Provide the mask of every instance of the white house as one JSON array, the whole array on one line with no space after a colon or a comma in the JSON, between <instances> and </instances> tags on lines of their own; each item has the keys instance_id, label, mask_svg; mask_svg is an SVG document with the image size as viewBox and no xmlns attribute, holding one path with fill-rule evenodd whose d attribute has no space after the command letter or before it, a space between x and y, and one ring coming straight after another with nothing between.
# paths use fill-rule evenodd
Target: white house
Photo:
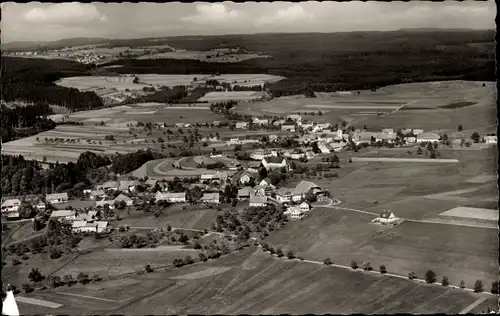
<instances>
[{"instance_id":1,"label":"white house","mask_svg":"<svg viewBox=\"0 0 500 316\"><path fill-rule=\"evenodd\" d=\"M267 205L267 196L256 196L252 195L254 196L250 196L249 206L252 207L263 207Z\"/></svg>"},{"instance_id":2,"label":"white house","mask_svg":"<svg viewBox=\"0 0 500 316\"><path fill-rule=\"evenodd\" d=\"M414 135L418 135L417 136L423 133L424 133L423 129L412 129Z\"/></svg>"},{"instance_id":3,"label":"white house","mask_svg":"<svg viewBox=\"0 0 500 316\"><path fill-rule=\"evenodd\" d=\"M235 128L240 129L244 129L248 128L249 124L248 122L237 122L235 126Z\"/></svg>"},{"instance_id":4,"label":"white house","mask_svg":"<svg viewBox=\"0 0 500 316\"><path fill-rule=\"evenodd\" d=\"M372 222L376 223L387 224L391 224L395 223L398 219L394 214L394 213L388 210L385 210L381 212L377 218L372 221Z\"/></svg>"},{"instance_id":5,"label":"white house","mask_svg":"<svg viewBox=\"0 0 500 316\"><path fill-rule=\"evenodd\" d=\"M34 204L34 206L37 210L42 211L46 209L46 206L44 202L40 200L38 202Z\"/></svg>"},{"instance_id":6,"label":"white house","mask_svg":"<svg viewBox=\"0 0 500 316\"><path fill-rule=\"evenodd\" d=\"M484 136L485 143L490 144L497 144L497 136L493 135L488 135L490 136Z\"/></svg>"},{"instance_id":7,"label":"white house","mask_svg":"<svg viewBox=\"0 0 500 316\"><path fill-rule=\"evenodd\" d=\"M265 169L269 171L270 170L279 169L283 168L288 169L288 166L286 158L282 157L267 157L262 160L262 163Z\"/></svg>"},{"instance_id":8,"label":"white house","mask_svg":"<svg viewBox=\"0 0 500 316\"><path fill-rule=\"evenodd\" d=\"M50 204L68 203L68 194L66 193L56 193L54 194L47 194L46 197L46 202Z\"/></svg>"},{"instance_id":9,"label":"white house","mask_svg":"<svg viewBox=\"0 0 500 316\"><path fill-rule=\"evenodd\" d=\"M72 230L75 232L95 232L100 233L104 232L107 228L108 226L108 222L106 221L100 221L90 222L83 220L81 221L77 221L73 222L72 226Z\"/></svg>"},{"instance_id":10,"label":"white house","mask_svg":"<svg viewBox=\"0 0 500 316\"><path fill-rule=\"evenodd\" d=\"M290 152L291 151L285 151L284 156L289 158L291 159L298 160L306 157L306 154L300 150L298 149L294 149L294 150Z\"/></svg>"},{"instance_id":11,"label":"white house","mask_svg":"<svg viewBox=\"0 0 500 316\"><path fill-rule=\"evenodd\" d=\"M219 204L220 202L220 197L219 193L204 193L201 199L201 202L207 204Z\"/></svg>"},{"instance_id":12,"label":"white house","mask_svg":"<svg viewBox=\"0 0 500 316\"><path fill-rule=\"evenodd\" d=\"M266 177L266 178L263 179L259 182L259 186L263 188L268 187L275 187L272 184L270 179Z\"/></svg>"},{"instance_id":13,"label":"white house","mask_svg":"<svg viewBox=\"0 0 500 316\"><path fill-rule=\"evenodd\" d=\"M297 220L301 219L304 215L304 212L299 208L295 208L291 211L290 216L290 218L293 220Z\"/></svg>"},{"instance_id":14,"label":"white house","mask_svg":"<svg viewBox=\"0 0 500 316\"><path fill-rule=\"evenodd\" d=\"M330 153L330 148L327 143L323 142L319 142L317 143L318 147L318 148L321 152L322 153Z\"/></svg>"},{"instance_id":15,"label":"white house","mask_svg":"<svg viewBox=\"0 0 500 316\"><path fill-rule=\"evenodd\" d=\"M436 133L428 132L426 133L422 133L418 135L417 140L419 143L426 142L439 142L440 136Z\"/></svg>"},{"instance_id":16,"label":"white house","mask_svg":"<svg viewBox=\"0 0 500 316\"><path fill-rule=\"evenodd\" d=\"M269 121L268 119L262 119L255 117L257 118L253 118L252 123L258 125L268 125Z\"/></svg>"},{"instance_id":17,"label":"white house","mask_svg":"<svg viewBox=\"0 0 500 316\"><path fill-rule=\"evenodd\" d=\"M247 184L253 179L255 179L255 175L249 172L245 172L240 178L240 180L239 180L241 184Z\"/></svg>"},{"instance_id":18,"label":"white house","mask_svg":"<svg viewBox=\"0 0 500 316\"><path fill-rule=\"evenodd\" d=\"M303 202L298 206L301 211L305 212L310 211L311 207L307 202Z\"/></svg>"},{"instance_id":19,"label":"white house","mask_svg":"<svg viewBox=\"0 0 500 316\"><path fill-rule=\"evenodd\" d=\"M329 145L332 151L333 150L334 152L338 152L342 151L342 149L346 146L345 143L330 143Z\"/></svg>"},{"instance_id":20,"label":"white house","mask_svg":"<svg viewBox=\"0 0 500 316\"><path fill-rule=\"evenodd\" d=\"M382 133L386 133L390 134L394 133L394 129L392 128L384 128L383 130L382 128Z\"/></svg>"},{"instance_id":21,"label":"white house","mask_svg":"<svg viewBox=\"0 0 500 316\"><path fill-rule=\"evenodd\" d=\"M412 144L417 142L417 138L415 137L405 137L405 141L408 143Z\"/></svg>"},{"instance_id":22,"label":"white house","mask_svg":"<svg viewBox=\"0 0 500 316\"><path fill-rule=\"evenodd\" d=\"M114 199L113 204L118 203L124 201L126 206L132 206L133 204L133 200L129 197L123 194L120 194Z\"/></svg>"},{"instance_id":23,"label":"white house","mask_svg":"<svg viewBox=\"0 0 500 316\"><path fill-rule=\"evenodd\" d=\"M186 193L184 192L179 193L161 192L157 192L155 196L157 202L163 200L172 203L181 203L186 202Z\"/></svg>"},{"instance_id":24,"label":"white house","mask_svg":"<svg viewBox=\"0 0 500 316\"><path fill-rule=\"evenodd\" d=\"M9 212L17 212L19 208L21 205L21 201L18 199L9 199L2 203L1 207L1 211L2 213Z\"/></svg>"},{"instance_id":25,"label":"white house","mask_svg":"<svg viewBox=\"0 0 500 316\"><path fill-rule=\"evenodd\" d=\"M55 211L52 211L51 216L50 214L50 219L60 220L73 221L76 219L76 212L73 210L59 210Z\"/></svg>"}]
</instances>

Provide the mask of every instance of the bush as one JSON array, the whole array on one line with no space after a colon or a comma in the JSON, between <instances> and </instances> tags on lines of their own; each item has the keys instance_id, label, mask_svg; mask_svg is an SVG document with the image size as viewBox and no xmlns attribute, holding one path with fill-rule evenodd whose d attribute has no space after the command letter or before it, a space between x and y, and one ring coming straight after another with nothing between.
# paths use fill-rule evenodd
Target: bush
<instances>
[{"instance_id":1,"label":"bush","mask_svg":"<svg viewBox=\"0 0 500 316\"><path fill-rule=\"evenodd\" d=\"M198 255L199 256L199 260L203 262L206 262L208 260L205 254L200 252Z\"/></svg>"},{"instance_id":2,"label":"bush","mask_svg":"<svg viewBox=\"0 0 500 316\"><path fill-rule=\"evenodd\" d=\"M355 270L358 268L358 265L356 261L354 260L352 260L350 264L350 267Z\"/></svg>"},{"instance_id":3,"label":"bush","mask_svg":"<svg viewBox=\"0 0 500 316\"><path fill-rule=\"evenodd\" d=\"M22 285L22 287L25 292L25 293L29 293L34 291L33 287L29 284L26 283Z\"/></svg>"},{"instance_id":4,"label":"bush","mask_svg":"<svg viewBox=\"0 0 500 316\"><path fill-rule=\"evenodd\" d=\"M186 265L194 263L194 262L191 256L187 256L184 258L184 262Z\"/></svg>"},{"instance_id":5,"label":"bush","mask_svg":"<svg viewBox=\"0 0 500 316\"><path fill-rule=\"evenodd\" d=\"M177 258L173 260L173 263L174 267L181 267L185 264L184 263L183 259L179 258Z\"/></svg>"},{"instance_id":6,"label":"bush","mask_svg":"<svg viewBox=\"0 0 500 316\"><path fill-rule=\"evenodd\" d=\"M448 286L450 284L449 281L448 277L444 276L443 276L441 284L444 286Z\"/></svg>"},{"instance_id":7,"label":"bush","mask_svg":"<svg viewBox=\"0 0 500 316\"><path fill-rule=\"evenodd\" d=\"M148 273L150 273L154 271L150 264L147 264L145 267L145 271Z\"/></svg>"},{"instance_id":8,"label":"bush","mask_svg":"<svg viewBox=\"0 0 500 316\"><path fill-rule=\"evenodd\" d=\"M29 280L33 282L38 282L42 281L45 277L39 272L38 268L32 268L32 269L28 276Z\"/></svg>"},{"instance_id":9,"label":"bush","mask_svg":"<svg viewBox=\"0 0 500 316\"><path fill-rule=\"evenodd\" d=\"M435 283L436 281L436 276L435 272L431 271L433 270L428 270L426 273L425 278L426 282L430 284Z\"/></svg>"},{"instance_id":10,"label":"bush","mask_svg":"<svg viewBox=\"0 0 500 316\"><path fill-rule=\"evenodd\" d=\"M288 260L289 259L294 259L295 257L294 252L291 250L290 249L287 253Z\"/></svg>"},{"instance_id":11,"label":"bush","mask_svg":"<svg viewBox=\"0 0 500 316\"><path fill-rule=\"evenodd\" d=\"M50 287L55 288L61 285L61 278L58 276L52 276L48 278L49 283Z\"/></svg>"},{"instance_id":12,"label":"bush","mask_svg":"<svg viewBox=\"0 0 500 316\"><path fill-rule=\"evenodd\" d=\"M411 281L412 280L417 278L415 273L414 272L410 272L408 275L408 277Z\"/></svg>"},{"instance_id":13,"label":"bush","mask_svg":"<svg viewBox=\"0 0 500 316\"><path fill-rule=\"evenodd\" d=\"M102 277L100 275L96 274L92 277L93 281L97 282L102 280Z\"/></svg>"},{"instance_id":14,"label":"bush","mask_svg":"<svg viewBox=\"0 0 500 316\"><path fill-rule=\"evenodd\" d=\"M125 232L125 230L126 230L124 226L120 226L118 231L121 232Z\"/></svg>"},{"instance_id":15,"label":"bush","mask_svg":"<svg viewBox=\"0 0 500 316\"><path fill-rule=\"evenodd\" d=\"M459 284L460 289L464 289L465 287L465 281L463 280L461 280L460 285Z\"/></svg>"},{"instance_id":16,"label":"bush","mask_svg":"<svg viewBox=\"0 0 500 316\"><path fill-rule=\"evenodd\" d=\"M269 250L271 254L275 254L275 251L273 247L270 247Z\"/></svg>"},{"instance_id":17,"label":"bush","mask_svg":"<svg viewBox=\"0 0 500 316\"><path fill-rule=\"evenodd\" d=\"M50 254L49 256L50 258L55 260L56 259L60 258L62 256L62 252L55 248L53 248L50 250Z\"/></svg>"},{"instance_id":18,"label":"bush","mask_svg":"<svg viewBox=\"0 0 500 316\"><path fill-rule=\"evenodd\" d=\"M201 249L202 248L201 245L197 242L196 241L193 248L196 249Z\"/></svg>"},{"instance_id":19,"label":"bush","mask_svg":"<svg viewBox=\"0 0 500 316\"><path fill-rule=\"evenodd\" d=\"M301 261L302 261L305 259L301 256L296 257Z\"/></svg>"},{"instance_id":20,"label":"bush","mask_svg":"<svg viewBox=\"0 0 500 316\"><path fill-rule=\"evenodd\" d=\"M81 284L86 284L90 282L89 276L88 275L83 273L84 272L80 272L77 276L77 281Z\"/></svg>"},{"instance_id":21,"label":"bush","mask_svg":"<svg viewBox=\"0 0 500 316\"><path fill-rule=\"evenodd\" d=\"M482 281L478 280L477 280L474 285L474 292L476 293L480 293L484 291L483 285Z\"/></svg>"},{"instance_id":22,"label":"bush","mask_svg":"<svg viewBox=\"0 0 500 316\"><path fill-rule=\"evenodd\" d=\"M269 247L266 243L262 243L262 245L261 245L263 250L265 251L269 251Z\"/></svg>"},{"instance_id":23,"label":"bush","mask_svg":"<svg viewBox=\"0 0 500 316\"><path fill-rule=\"evenodd\" d=\"M75 281L73 279L72 275L68 275L70 274L63 276L62 281L63 279L63 282L69 286L71 286Z\"/></svg>"},{"instance_id":24,"label":"bush","mask_svg":"<svg viewBox=\"0 0 500 316\"><path fill-rule=\"evenodd\" d=\"M366 271L371 271L372 269L371 263L368 261L363 264L363 269Z\"/></svg>"},{"instance_id":25,"label":"bush","mask_svg":"<svg viewBox=\"0 0 500 316\"><path fill-rule=\"evenodd\" d=\"M385 265L380 265L379 269L380 273L384 274L387 273L387 269Z\"/></svg>"},{"instance_id":26,"label":"bush","mask_svg":"<svg viewBox=\"0 0 500 316\"><path fill-rule=\"evenodd\" d=\"M332 260L330 258L326 258L327 259L324 259L323 263L325 264L323 265L329 266L333 264Z\"/></svg>"}]
</instances>

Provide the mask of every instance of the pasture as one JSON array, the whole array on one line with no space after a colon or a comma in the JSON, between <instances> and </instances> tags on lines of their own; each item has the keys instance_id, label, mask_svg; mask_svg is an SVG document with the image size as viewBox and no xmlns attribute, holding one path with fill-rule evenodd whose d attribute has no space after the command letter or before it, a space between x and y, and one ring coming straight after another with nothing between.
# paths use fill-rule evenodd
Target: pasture
<instances>
[{"instance_id":1,"label":"pasture","mask_svg":"<svg viewBox=\"0 0 500 316\"><path fill-rule=\"evenodd\" d=\"M85 313L142 314L319 314L331 313L338 314L361 313L458 313L485 296L440 286L434 286L386 276L352 271L304 262L279 259L254 248L250 248L209 262L166 271L156 271L150 274L131 276L122 279L123 282L115 281L111 284L98 284L78 285L67 289L65 294L59 289L31 293L25 296L42 299L62 304L62 307L48 311L45 307L31 307L39 313L43 311L60 314L66 311ZM19 305L23 313L24 305Z\"/></svg>"}]
</instances>

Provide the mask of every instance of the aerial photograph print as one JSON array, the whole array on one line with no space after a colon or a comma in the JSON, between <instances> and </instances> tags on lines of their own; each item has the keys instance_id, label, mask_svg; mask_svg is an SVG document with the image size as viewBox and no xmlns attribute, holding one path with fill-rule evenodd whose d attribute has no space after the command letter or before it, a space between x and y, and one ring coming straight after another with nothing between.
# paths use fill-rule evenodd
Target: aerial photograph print
<instances>
[{"instance_id":1,"label":"aerial photograph print","mask_svg":"<svg viewBox=\"0 0 500 316\"><path fill-rule=\"evenodd\" d=\"M203 2L79 3L1 2L1 183L2 315L142 315L465 314L500 314L496 40L496 2L490 1Z\"/></svg>"}]
</instances>

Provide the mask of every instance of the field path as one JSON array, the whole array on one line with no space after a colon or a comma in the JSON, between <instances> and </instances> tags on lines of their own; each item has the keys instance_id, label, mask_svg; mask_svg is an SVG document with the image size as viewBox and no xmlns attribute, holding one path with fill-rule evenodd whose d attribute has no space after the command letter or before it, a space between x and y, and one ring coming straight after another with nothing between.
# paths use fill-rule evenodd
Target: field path
<instances>
[{"instance_id":1,"label":"field path","mask_svg":"<svg viewBox=\"0 0 500 316\"><path fill-rule=\"evenodd\" d=\"M488 298L485 296L479 298L474 302L458 313L461 314L467 314L471 311L476 307L485 301Z\"/></svg>"},{"instance_id":2,"label":"field path","mask_svg":"<svg viewBox=\"0 0 500 316\"><path fill-rule=\"evenodd\" d=\"M400 110L405 106L409 105L416 102L417 101L413 100L403 104L397 108L390 112L384 115L381 115L381 117L389 116L390 115L395 113ZM345 129L349 128L351 124L357 123L363 120L361 119L356 120L352 121L346 125Z\"/></svg>"}]
</instances>

